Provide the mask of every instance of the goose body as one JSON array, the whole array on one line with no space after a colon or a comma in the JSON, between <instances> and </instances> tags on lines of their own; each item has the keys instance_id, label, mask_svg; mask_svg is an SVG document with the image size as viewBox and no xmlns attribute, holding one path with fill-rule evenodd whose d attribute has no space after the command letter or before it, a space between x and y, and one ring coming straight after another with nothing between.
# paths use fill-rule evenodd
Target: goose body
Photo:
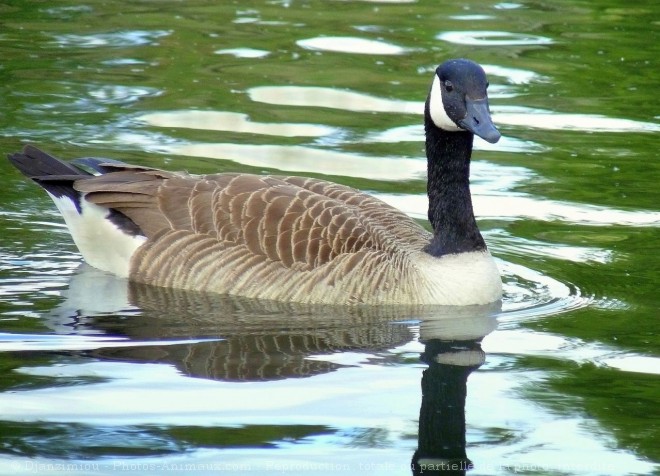
<instances>
[{"instance_id":1,"label":"goose body","mask_svg":"<svg viewBox=\"0 0 660 476\"><path fill-rule=\"evenodd\" d=\"M338 304L418 304L457 305L485 304L500 299L502 290L500 275L475 223L469 189L469 165L474 133L494 143L499 137L488 112L485 75L480 66L467 60L450 60L437 68L425 111L426 145L429 168L429 218L435 232L430 233L400 211L367 194L339 184L312 178L228 173L199 176L130 165L111 160L85 158L65 163L30 145L8 157L19 170L45 188L61 212L79 250L88 264L123 277L152 285L223 293L281 301Z\"/></svg>"}]
</instances>

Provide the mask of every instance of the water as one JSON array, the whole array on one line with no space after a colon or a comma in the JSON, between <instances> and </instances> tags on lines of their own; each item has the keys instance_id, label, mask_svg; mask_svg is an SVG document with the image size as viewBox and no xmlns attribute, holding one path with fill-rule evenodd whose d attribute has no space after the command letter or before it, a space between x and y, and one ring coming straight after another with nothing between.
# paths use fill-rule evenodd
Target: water
<instances>
[{"instance_id":1,"label":"water","mask_svg":"<svg viewBox=\"0 0 660 476\"><path fill-rule=\"evenodd\" d=\"M159 473L410 474L413 459L426 473L455 463L455 474L463 474L468 456L474 467L468 474L618 475L658 473L660 370L658 331L658 197L657 28L658 6L617 1L461 3L400 1L384 2L102 2L29 2L0 5L0 149L10 153L30 141L61 157L104 156L152 166L196 172L226 171L285 172L325 177L366 190L422 220L426 209L421 111L434 67L446 58L466 56L483 64L489 75L492 115L505 136L496 146L477 140L471 187L480 226L504 276L505 294L501 307L480 309L408 310L288 306L134 286L81 265L81 259L48 198L1 160L0 169L6 185L0 192L0 472L4 474L74 474Z\"/></svg>"}]
</instances>

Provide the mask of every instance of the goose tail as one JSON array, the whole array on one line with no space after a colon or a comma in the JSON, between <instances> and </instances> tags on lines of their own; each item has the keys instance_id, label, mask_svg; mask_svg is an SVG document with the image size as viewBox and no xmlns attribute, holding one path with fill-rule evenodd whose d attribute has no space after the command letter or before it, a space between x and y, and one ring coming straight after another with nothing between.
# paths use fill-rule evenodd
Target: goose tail
<instances>
[{"instance_id":1,"label":"goose tail","mask_svg":"<svg viewBox=\"0 0 660 476\"><path fill-rule=\"evenodd\" d=\"M22 151L8 155L9 161L23 174L45 189L62 215L76 245L85 259L90 265L126 278L129 272L130 258L134 252L146 239L136 225L128 218L116 210L99 206L85 200L84 194L76 190L76 183L95 177L86 168L101 174L109 172L105 166L118 166L126 164L108 159L85 158L65 162L31 145L26 145Z\"/></svg>"},{"instance_id":2,"label":"goose tail","mask_svg":"<svg viewBox=\"0 0 660 476\"><path fill-rule=\"evenodd\" d=\"M93 176L89 172L56 158L33 146L27 144L21 152L8 155L9 161L24 175L31 179L45 189L57 204L57 199L68 199L80 213L81 210L80 194L74 190L73 184L76 180Z\"/></svg>"}]
</instances>

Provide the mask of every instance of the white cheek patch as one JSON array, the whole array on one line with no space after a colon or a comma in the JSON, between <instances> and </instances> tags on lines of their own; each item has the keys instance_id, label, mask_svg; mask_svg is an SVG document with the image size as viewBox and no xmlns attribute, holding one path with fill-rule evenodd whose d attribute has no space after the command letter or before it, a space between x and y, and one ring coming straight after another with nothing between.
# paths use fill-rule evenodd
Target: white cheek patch
<instances>
[{"instance_id":1,"label":"white cheek patch","mask_svg":"<svg viewBox=\"0 0 660 476\"><path fill-rule=\"evenodd\" d=\"M444 109L442 91L439 77L435 74L431 90L429 102L429 110L431 118L435 125L439 128L448 131L460 131L464 130L455 124L449 117Z\"/></svg>"}]
</instances>

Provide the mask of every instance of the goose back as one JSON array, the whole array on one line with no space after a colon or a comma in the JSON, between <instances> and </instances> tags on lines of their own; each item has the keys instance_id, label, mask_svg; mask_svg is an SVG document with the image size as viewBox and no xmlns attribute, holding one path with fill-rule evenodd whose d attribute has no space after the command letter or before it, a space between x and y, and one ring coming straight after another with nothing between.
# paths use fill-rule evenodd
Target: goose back
<instances>
[{"instance_id":1,"label":"goose back","mask_svg":"<svg viewBox=\"0 0 660 476\"><path fill-rule=\"evenodd\" d=\"M199 176L106 164L102 175L80 179L73 184L87 201L102 207L115 210L130 219L148 239L130 258L129 278L148 284L297 302L365 302L379 303L409 302L416 286L411 259L431 240L431 234L406 215L372 196L349 187L322 180L291 176L262 176L247 174L220 174Z\"/></svg>"}]
</instances>

